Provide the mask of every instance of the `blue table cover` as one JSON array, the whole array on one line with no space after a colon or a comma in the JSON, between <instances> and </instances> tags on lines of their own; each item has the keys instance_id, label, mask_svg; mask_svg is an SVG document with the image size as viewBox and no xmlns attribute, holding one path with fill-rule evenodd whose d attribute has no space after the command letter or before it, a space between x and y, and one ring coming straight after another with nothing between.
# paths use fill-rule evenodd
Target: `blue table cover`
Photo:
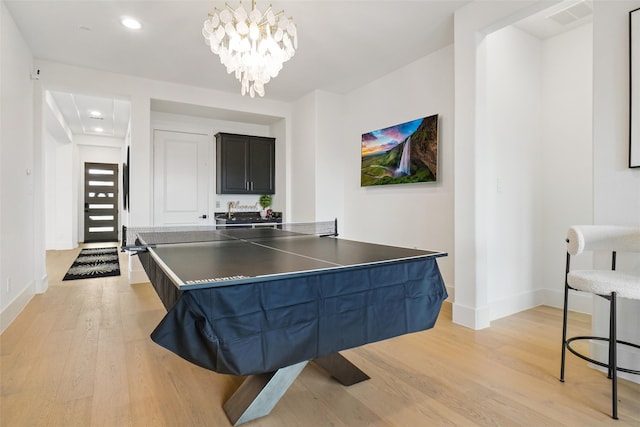
<instances>
[{"instance_id":1,"label":"blue table cover","mask_svg":"<svg viewBox=\"0 0 640 427\"><path fill-rule=\"evenodd\" d=\"M433 327L447 293L435 257L424 258L306 274L301 276L246 284L180 291L148 253L140 253L140 259L153 285L168 311L166 316L151 334L153 341L196 365L224 374L243 375L271 372L280 368L328 354L401 335L428 329Z\"/></svg>"}]
</instances>

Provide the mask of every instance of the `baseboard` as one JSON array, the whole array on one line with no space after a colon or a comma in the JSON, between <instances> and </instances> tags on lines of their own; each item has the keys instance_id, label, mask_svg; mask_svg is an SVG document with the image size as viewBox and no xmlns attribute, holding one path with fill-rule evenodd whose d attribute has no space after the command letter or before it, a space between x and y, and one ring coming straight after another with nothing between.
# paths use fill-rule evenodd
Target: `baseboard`
<instances>
[{"instance_id":1,"label":"baseboard","mask_svg":"<svg viewBox=\"0 0 640 427\"><path fill-rule=\"evenodd\" d=\"M492 321L509 316L540 305L545 304L545 296L543 290L535 290L514 295L490 303L490 318Z\"/></svg>"},{"instance_id":2,"label":"baseboard","mask_svg":"<svg viewBox=\"0 0 640 427\"><path fill-rule=\"evenodd\" d=\"M568 306L569 310L591 315L593 314L593 295L585 292L570 291L569 298L569 302ZM543 304L553 307L559 308L563 308L564 302L564 289L558 290L544 289L544 300Z\"/></svg>"},{"instance_id":3,"label":"baseboard","mask_svg":"<svg viewBox=\"0 0 640 427\"><path fill-rule=\"evenodd\" d=\"M48 289L48 275L46 274L40 278L36 283L34 292L37 294L41 294L45 293Z\"/></svg>"},{"instance_id":4,"label":"baseboard","mask_svg":"<svg viewBox=\"0 0 640 427\"><path fill-rule=\"evenodd\" d=\"M22 292L17 295L0 313L0 334L4 332L8 326L12 323L27 305L34 295L35 283L33 282L24 288Z\"/></svg>"},{"instance_id":5,"label":"baseboard","mask_svg":"<svg viewBox=\"0 0 640 427\"><path fill-rule=\"evenodd\" d=\"M466 306L453 302L453 322L474 329L482 329L490 326L491 321L506 317L540 305L546 305L559 308L562 308L564 303L564 290L541 289L510 296L490 303L488 307L478 309ZM593 310L592 295L584 292L570 291L569 304L569 310L592 315ZM452 301L454 293L454 289L447 289L450 296L448 300Z\"/></svg>"},{"instance_id":6,"label":"baseboard","mask_svg":"<svg viewBox=\"0 0 640 427\"><path fill-rule=\"evenodd\" d=\"M490 313L489 307L477 308L470 307L454 302L452 305L452 321L457 324L476 330L483 329L489 327L490 323L489 313Z\"/></svg>"}]
</instances>

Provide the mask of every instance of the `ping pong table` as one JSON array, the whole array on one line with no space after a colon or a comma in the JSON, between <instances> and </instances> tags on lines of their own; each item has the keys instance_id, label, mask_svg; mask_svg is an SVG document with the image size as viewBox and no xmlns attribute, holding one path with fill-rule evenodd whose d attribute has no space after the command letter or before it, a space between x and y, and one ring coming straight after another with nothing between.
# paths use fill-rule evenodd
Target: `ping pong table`
<instances>
[{"instance_id":1,"label":"ping pong table","mask_svg":"<svg viewBox=\"0 0 640 427\"><path fill-rule=\"evenodd\" d=\"M397 336L432 328L447 294L436 260L445 253L367 243L337 238L337 222L302 224L279 224L273 227L192 227L123 229L123 249L137 252L149 279L168 312L150 336L153 341L196 365L224 374L249 376L223 406L229 420L236 425L267 415L273 408L309 361L316 363L345 386L369 379L367 375L341 355L340 351Z\"/></svg>"}]
</instances>

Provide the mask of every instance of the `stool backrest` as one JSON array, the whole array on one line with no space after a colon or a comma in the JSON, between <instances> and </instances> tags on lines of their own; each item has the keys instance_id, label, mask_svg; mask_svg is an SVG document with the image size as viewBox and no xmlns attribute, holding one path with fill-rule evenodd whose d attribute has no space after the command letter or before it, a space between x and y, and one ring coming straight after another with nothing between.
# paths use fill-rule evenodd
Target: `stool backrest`
<instances>
[{"instance_id":1,"label":"stool backrest","mask_svg":"<svg viewBox=\"0 0 640 427\"><path fill-rule=\"evenodd\" d=\"M621 252L640 252L640 227L617 226L603 225L582 225L569 227L567 237L567 251L570 255L574 256L579 254L586 250L591 251L601 250Z\"/></svg>"}]
</instances>

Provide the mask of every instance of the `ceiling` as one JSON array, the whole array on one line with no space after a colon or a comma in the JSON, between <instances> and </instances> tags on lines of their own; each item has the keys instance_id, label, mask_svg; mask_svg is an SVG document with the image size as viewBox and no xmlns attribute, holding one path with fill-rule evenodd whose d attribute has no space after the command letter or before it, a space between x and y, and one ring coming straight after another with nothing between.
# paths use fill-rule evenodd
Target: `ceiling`
<instances>
[{"instance_id":1,"label":"ceiling","mask_svg":"<svg viewBox=\"0 0 640 427\"><path fill-rule=\"evenodd\" d=\"M50 91L52 96L72 134L80 134L106 136L124 139L126 133L130 115L130 102L126 100L100 97L82 94L74 94L55 91Z\"/></svg>"},{"instance_id":2,"label":"ceiling","mask_svg":"<svg viewBox=\"0 0 640 427\"><path fill-rule=\"evenodd\" d=\"M518 28L540 39L545 39L555 36L583 25L592 21L593 0L565 0L527 17L514 24Z\"/></svg>"},{"instance_id":3,"label":"ceiling","mask_svg":"<svg viewBox=\"0 0 640 427\"><path fill-rule=\"evenodd\" d=\"M3 0L36 58L89 68L235 93L240 93L240 84L225 68L204 43L201 31L203 22L216 6L222 9L224 0L169 0L105 1L97 0L71 1ZM470 0L359 0L346 1L330 0L272 1L274 11L284 10L295 21L298 31L299 45L296 54L284 67L278 76L266 85L266 98L284 101L293 101L316 89L342 94L347 93L452 43L453 39L453 12ZM100 120L83 117L91 109L106 109L105 116L100 122L104 130L111 118L120 118L118 100L99 99L88 94L58 94L53 95L63 115L76 124L68 123L74 133L95 133L95 124ZM140 30L132 31L123 27L119 20L126 15L135 17L143 24ZM196 106L172 105L158 100L155 105L161 111L175 111L181 108L194 113ZM537 24L531 22L522 29L534 33ZM268 4L266 0L257 0L257 6L262 9ZM543 38L550 34L548 28L535 36ZM100 107L91 107L86 103L93 99ZM121 130L109 129L110 134L119 135ZM237 0L227 0L231 6L238 5ZM124 126L118 120L112 126Z\"/></svg>"}]
</instances>

